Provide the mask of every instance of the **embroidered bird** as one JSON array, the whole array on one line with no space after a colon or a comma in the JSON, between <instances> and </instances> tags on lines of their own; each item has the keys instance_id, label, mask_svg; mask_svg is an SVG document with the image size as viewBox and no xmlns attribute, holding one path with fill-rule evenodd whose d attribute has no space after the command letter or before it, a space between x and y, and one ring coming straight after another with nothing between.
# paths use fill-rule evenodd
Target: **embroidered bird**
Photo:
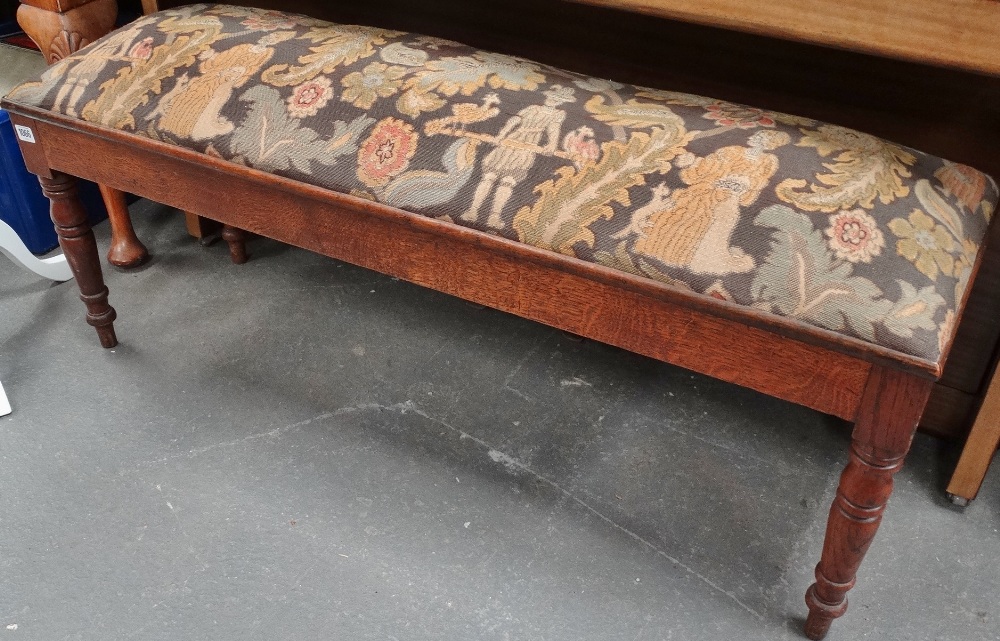
<instances>
[{"instance_id":1,"label":"embroidered bird","mask_svg":"<svg viewBox=\"0 0 1000 641\"><path fill-rule=\"evenodd\" d=\"M482 104L470 103L461 103L452 106L453 115L429 122L424 129L429 134L442 132L451 127L450 133L454 135L463 135L468 125L487 120L496 116L501 112L495 105L501 104L498 94L491 92L484 97Z\"/></svg>"}]
</instances>

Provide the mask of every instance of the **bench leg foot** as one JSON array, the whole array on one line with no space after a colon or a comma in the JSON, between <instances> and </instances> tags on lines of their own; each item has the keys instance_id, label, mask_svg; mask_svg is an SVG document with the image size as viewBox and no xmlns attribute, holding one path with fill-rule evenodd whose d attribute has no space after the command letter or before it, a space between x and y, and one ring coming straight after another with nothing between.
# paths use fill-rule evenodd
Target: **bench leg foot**
<instances>
[{"instance_id":1,"label":"bench leg foot","mask_svg":"<svg viewBox=\"0 0 1000 641\"><path fill-rule=\"evenodd\" d=\"M246 231L229 225L224 225L222 231L222 236L229 247L231 259L234 264L243 264L247 262L248 258L246 247Z\"/></svg>"},{"instance_id":2,"label":"bench leg foot","mask_svg":"<svg viewBox=\"0 0 1000 641\"><path fill-rule=\"evenodd\" d=\"M971 499L953 494L949 493L945 493L947 497L952 504L958 507L967 508L971 503Z\"/></svg>"},{"instance_id":3,"label":"bench leg foot","mask_svg":"<svg viewBox=\"0 0 1000 641\"><path fill-rule=\"evenodd\" d=\"M87 308L87 322L95 328L103 347L110 348L118 345L113 324L117 313L108 303L108 290L104 283L96 241L88 221L86 213L78 194L76 178L57 172L52 172L52 178L39 177L44 194L49 198L51 205L51 216L62 248L81 292L80 296Z\"/></svg>"},{"instance_id":4,"label":"bench leg foot","mask_svg":"<svg viewBox=\"0 0 1000 641\"><path fill-rule=\"evenodd\" d=\"M146 262L149 256L147 249L138 238L135 233L127 206L124 193L112 188L100 185L100 190L108 212L111 229L111 245L107 256L109 263L120 268L127 269L139 266Z\"/></svg>"},{"instance_id":5,"label":"bench leg foot","mask_svg":"<svg viewBox=\"0 0 1000 641\"><path fill-rule=\"evenodd\" d=\"M868 380L854 429L849 462L841 477L836 497L830 511L821 559L816 569L816 581L807 591L806 600L809 611L804 633L812 640L822 639L827 633L834 619L843 615L848 608L847 593L855 584L856 574L877 531L893 486L893 476L901 468L932 386L932 382L907 374L874 366Z\"/></svg>"}]
</instances>

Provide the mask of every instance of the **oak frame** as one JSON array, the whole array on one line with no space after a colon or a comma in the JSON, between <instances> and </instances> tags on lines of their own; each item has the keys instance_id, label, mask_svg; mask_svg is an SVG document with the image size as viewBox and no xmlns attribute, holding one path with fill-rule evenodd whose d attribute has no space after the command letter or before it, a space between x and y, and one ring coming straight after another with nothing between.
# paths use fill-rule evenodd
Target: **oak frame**
<instances>
[{"instance_id":1,"label":"oak frame","mask_svg":"<svg viewBox=\"0 0 1000 641\"><path fill-rule=\"evenodd\" d=\"M52 217L88 310L87 321L97 329L103 347L115 346L114 310L108 303L97 248L75 191L75 177L92 180L183 209L198 211L232 229L247 230L705 374L855 422L850 455L830 513L822 557L806 599L810 611L804 632L812 639L823 639L833 620L847 610L847 594L877 529L892 488L892 478L902 464L935 380L940 376L944 360L932 363L839 334L487 234L265 173L167 144L7 102L14 123L32 128L36 143L21 143L28 169L38 175L52 203Z\"/></svg>"}]
</instances>

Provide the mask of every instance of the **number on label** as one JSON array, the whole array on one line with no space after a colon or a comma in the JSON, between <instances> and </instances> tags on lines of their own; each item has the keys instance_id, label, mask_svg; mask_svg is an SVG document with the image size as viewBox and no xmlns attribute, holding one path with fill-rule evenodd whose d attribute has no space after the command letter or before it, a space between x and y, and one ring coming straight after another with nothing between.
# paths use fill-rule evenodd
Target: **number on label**
<instances>
[{"instance_id":1,"label":"number on label","mask_svg":"<svg viewBox=\"0 0 1000 641\"><path fill-rule=\"evenodd\" d=\"M15 125L15 128L18 138L23 141L30 143L35 143L36 141L32 129L26 126L20 125Z\"/></svg>"}]
</instances>

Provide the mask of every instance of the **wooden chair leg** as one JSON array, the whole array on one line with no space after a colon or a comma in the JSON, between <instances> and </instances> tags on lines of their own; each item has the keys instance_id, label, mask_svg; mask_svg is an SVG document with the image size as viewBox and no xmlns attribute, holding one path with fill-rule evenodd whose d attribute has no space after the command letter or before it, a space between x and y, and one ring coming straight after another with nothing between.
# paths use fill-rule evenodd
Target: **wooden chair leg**
<instances>
[{"instance_id":1,"label":"wooden chair leg","mask_svg":"<svg viewBox=\"0 0 1000 641\"><path fill-rule=\"evenodd\" d=\"M214 243L218 238L221 227L220 223L215 221L190 212L184 212L187 231L192 237L197 238L203 246L208 246Z\"/></svg>"},{"instance_id":2,"label":"wooden chair leg","mask_svg":"<svg viewBox=\"0 0 1000 641\"><path fill-rule=\"evenodd\" d=\"M812 640L822 639L827 633L834 619L843 615L847 609L847 592L854 586L857 571L879 527L882 515L893 487L893 476L901 467L933 385L932 381L874 365L866 386L853 433L849 462L841 477L836 497L831 508L821 559L816 569L816 582L807 590L806 599L809 611L804 633Z\"/></svg>"},{"instance_id":3,"label":"wooden chair leg","mask_svg":"<svg viewBox=\"0 0 1000 641\"><path fill-rule=\"evenodd\" d=\"M231 259L234 264L242 264L247 262L248 258L246 247L246 231L229 225L224 225L222 231L222 236L229 247Z\"/></svg>"},{"instance_id":4,"label":"wooden chair leg","mask_svg":"<svg viewBox=\"0 0 1000 641\"><path fill-rule=\"evenodd\" d=\"M148 251L135 234L124 193L118 190L100 184L100 189L109 217L111 229L111 245L107 256L109 263L118 267L127 269L136 267L144 263L148 258Z\"/></svg>"},{"instance_id":5,"label":"wooden chair leg","mask_svg":"<svg viewBox=\"0 0 1000 641\"><path fill-rule=\"evenodd\" d=\"M947 488L947 492L953 503L965 506L977 496L987 471L1000 443L1000 368L998 368L991 380L985 397L963 449L961 456Z\"/></svg>"},{"instance_id":6,"label":"wooden chair leg","mask_svg":"<svg viewBox=\"0 0 1000 641\"><path fill-rule=\"evenodd\" d=\"M86 211L78 195L76 178L57 172L52 172L52 178L39 177L44 194L49 198L51 205L51 216L62 248L79 287L82 299L87 309L87 322L96 329L103 347L112 348L118 344L113 325L117 313L108 303L108 289L104 283L96 241L88 221Z\"/></svg>"}]
</instances>

